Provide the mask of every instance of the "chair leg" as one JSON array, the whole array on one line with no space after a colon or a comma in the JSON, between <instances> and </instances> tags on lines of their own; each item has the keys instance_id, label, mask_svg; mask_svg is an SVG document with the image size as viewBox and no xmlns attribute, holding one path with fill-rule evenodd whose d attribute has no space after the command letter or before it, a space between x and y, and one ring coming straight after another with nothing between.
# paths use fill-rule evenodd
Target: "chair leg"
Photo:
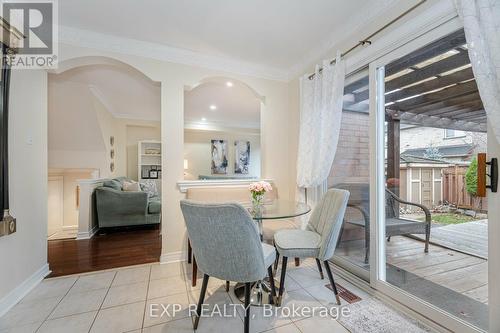
<instances>
[{"instance_id":1,"label":"chair leg","mask_svg":"<svg viewBox=\"0 0 500 333\"><path fill-rule=\"evenodd\" d=\"M327 272L328 278L329 276L330 283L334 292L336 299L338 305L342 305L341 304L340 298L338 293L337 288L334 281L333 275L330 268L329 263L326 259L324 262L324 265Z\"/></svg>"},{"instance_id":2,"label":"chair leg","mask_svg":"<svg viewBox=\"0 0 500 333\"><path fill-rule=\"evenodd\" d=\"M280 255L277 251L276 258L274 264L274 269L276 272L278 267Z\"/></svg>"},{"instance_id":3,"label":"chair leg","mask_svg":"<svg viewBox=\"0 0 500 333\"><path fill-rule=\"evenodd\" d=\"M295 260L295 266L298 267L300 266L300 258L296 257Z\"/></svg>"},{"instance_id":4,"label":"chair leg","mask_svg":"<svg viewBox=\"0 0 500 333\"><path fill-rule=\"evenodd\" d=\"M192 261L192 287L195 287L197 282L197 265L195 256L193 254Z\"/></svg>"},{"instance_id":5,"label":"chair leg","mask_svg":"<svg viewBox=\"0 0 500 333\"><path fill-rule=\"evenodd\" d=\"M189 238L188 239L188 263L189 265L192 261L192 249Z\"/></svg>"},{"instance_id":6,"label":"chair leg","mask_svg":"<svg viewBox=\"0 0 500 333\"><path fill-rule=\"evenodd\" d=\"M229 292L230 286L230 281L226 281L226 292Z\"/></svg>"},{"instance_id":7,"label":"chair leg","mask_svg":"<svg viewBox=\"0 0 500 333\"><path fill-rule=\"evenodd\" d=\"M208 274L204 274L202 286L200 293L199 299L196 311L196 318L195 318L193 326L194 330L196 330L198 326L201 315L202 305L203 305L206 292L209 278Z\"/></svg>"},{"instance_id":8,"label":"chair leg","mask_svg":"<svg viewBox=\"0 0 500 333\"><path fill-rule=\"evenodd\" d=\"M245 307L244 329L244 333L249 333L250 312L250 299L251 283L245 283L245 299L244 303Z\"/></svg>"},{"instance_id":9,"label":"chair leg","mask_svg":"<svg viewBox=\"0 0 500 333\"><path fill-rule=\"evenodd\" d=\"M277 306L281 306L283 291L284 293L284 288L286 272L287 264L287 257L283 256L282 261L282 266L280 282L279 295L278 295L276 304Z\"/></svg>"},{"instance_id":10,"label":"chair leg","mask_svg":"<svg viewBox=\"0 0 500 333\"><path fill-rule=\"evenodd\" d=\"M425 247L424 252L427 253L428 253L429 249L430 236L430 232L431 230L430 225L427 225L426 228L426 234Z\"/></svg>"},{"instance_id":11,"label":"chair leg","mask_svg":"<svg viewBox=\"0 0 500 333\"><path fill-rule=\"evenodd\" d=\"M316 262L320 275L322 280L324 279L324 276L320 260L316 258L316 260L315 258Z\"/></svg>"},{"instance_id":12,"label":"chair leg","mask_svg":"<svg viewBox=\"0 0 500 333\"><path fill-rule=\"evenodd\" d=\"M365 264L368 264L369 260L370 250L370 239L369 226L365 226L365 261L364 259Z\"/></svg>"},{"instance_id":13,"label":"chair leg","mask_svg":"<svg viewBox=\"0 0 500 333\"><path fill-rule=\"evenodd\" d=\"M274 279L273 270L272 266L269 266L268 268L268 272L269 280L271 291L270 304L274 304L274 300L276 297L276 291Z\"/></svg>"}]
</instances>

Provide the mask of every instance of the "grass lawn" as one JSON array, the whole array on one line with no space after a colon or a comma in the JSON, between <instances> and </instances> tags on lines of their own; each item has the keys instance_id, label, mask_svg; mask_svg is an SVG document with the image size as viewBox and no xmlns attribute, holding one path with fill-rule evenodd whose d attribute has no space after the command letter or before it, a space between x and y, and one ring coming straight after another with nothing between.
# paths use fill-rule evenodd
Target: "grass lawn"
<instances>
[{"instance_id":1,"label":"grass lawn","mask_svg":"<svg viewBox=\"0 0 500 333\"><path fill-rule=\"evenodd\" d=\"M431 214L433 223L437 223L442 225L459 224L478 220L478 219L467 215L448 213L433 213ZM418 220L423 221L425 220L425 217L419 217Z\"/></svg>"}]
</instances>

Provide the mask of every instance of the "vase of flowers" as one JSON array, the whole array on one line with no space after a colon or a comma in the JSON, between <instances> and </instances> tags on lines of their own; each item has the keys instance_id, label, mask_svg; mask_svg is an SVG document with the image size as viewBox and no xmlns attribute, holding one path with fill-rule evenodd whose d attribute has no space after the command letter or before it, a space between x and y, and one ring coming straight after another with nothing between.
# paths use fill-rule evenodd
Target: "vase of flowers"
<instances>
[{"instance_id":1,"label":"vase of flowers","mask_svg":"<svg viewBox=\"0 0 500 333\"><path fill-rule=\"evenodd\" d=\"M254 212L258 213L262 208L262 206L264 202L264 197L265 193L270 191L272 190L272 186L268 182L262 181L261 181L250 184L249 189L251 193L252 199L252 207L254 211Z\"/></svg>"}]
</instances>

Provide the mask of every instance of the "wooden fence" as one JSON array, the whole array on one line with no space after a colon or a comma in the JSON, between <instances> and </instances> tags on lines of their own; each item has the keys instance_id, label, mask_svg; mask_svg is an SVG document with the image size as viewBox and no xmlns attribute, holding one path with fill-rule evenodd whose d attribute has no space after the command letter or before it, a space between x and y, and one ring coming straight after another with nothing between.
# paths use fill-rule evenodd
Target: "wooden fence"
<instances>
[{"instance_id":1,"label":"wooden fence","mask_svg":"<svg viewBox=\"0 0 500 333\"><path fill-rule=\"evenodd\" d=\"M461 208L487 212L487 202L486 198L479 198L471 196L466 190L465 175L468 167L459 166L443 169L443 201Z\"/></svg>"}]
</instances>

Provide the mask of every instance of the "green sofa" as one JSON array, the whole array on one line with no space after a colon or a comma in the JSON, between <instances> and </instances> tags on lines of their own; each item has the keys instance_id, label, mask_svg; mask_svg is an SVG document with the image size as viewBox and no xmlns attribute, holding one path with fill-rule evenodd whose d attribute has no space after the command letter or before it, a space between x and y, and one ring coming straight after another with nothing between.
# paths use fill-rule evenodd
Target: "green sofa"
<instances>
[{"instance_id":1,"label":"green sofa","mask_svg":"<svg viewBox=\"0 0 500 333\"><path fill-rule=\"evenodd\" d=\"M129 180L125 177L119 177L104 182L102 186L95 189L95 196L98 224L99 228L126 226L148 225L160 223L161 211L161 197L157 196L149 197L147 192L126 192L122 190L123 182Z\"/></svg>"}]
</instances>

